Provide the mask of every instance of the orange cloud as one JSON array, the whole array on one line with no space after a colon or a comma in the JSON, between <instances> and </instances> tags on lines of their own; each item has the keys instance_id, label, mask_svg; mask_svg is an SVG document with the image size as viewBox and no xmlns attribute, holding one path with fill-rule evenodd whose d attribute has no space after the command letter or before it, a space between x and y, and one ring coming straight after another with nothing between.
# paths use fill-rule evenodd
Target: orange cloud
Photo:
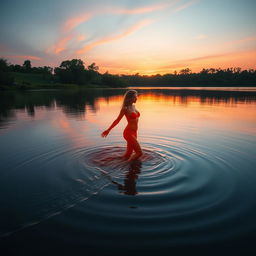
<instances>
[{"instance_id":1,"label":"orange cloud","mask_svg":"<svg viewBox=\"0 0 256 256\"><path fill-rule=\"evenodd\" d=\"M207 60L219 58L230 56L235 54L233 53L225 53L221 54L211 55L198 57L185 60L185 62L190 62L203 60Z\"/></svg>"},{"instance_id":2,"label":"orange cloud","mask_svg":"<svg viewBox=\"0 0 256 256\"><path fill-rule=\"evenodd\" d=\"M112 14L142 14L157 11L162 9L167 8L175 4L181 0L173 0L168 3L164 3L150 6L132 9L118 9L113 7L111 8L104 8L101 10L95 12L89 13L85 13L78 16L72 17L67 20L64 24L63 26L63 30L64 32L68 32L72 30L77 26L87 21L93 17L94 16L101 14L107 14L105 13Z\"/></svg>"},{"instance_id":3,"label":"orange cloud","mask_svg":"<svg viewBox=\"0 0 256 256\"><path fill-rule=\"evenodd\" d=\"M36 60L41 60L41 58L36 56L26 55L8 55L4 57L11 58L23 59Z\"/></svg>"},{"instance_id":4,"label":"orange cloud","mask_svg":"<svg viewBox=\"0 0 256 256\"><path fill-rule=\"evenodd\" d=\"M115 36L109 37L104 38L91 43L80 49L76 51L76 54L83 54L89 50L99 45L111 42L125 37L131 34L145 26L150 24L154 21L152 20L147 19L142 21L141 21L134 25L124 32L120 34Z\"/></svg>"},{"instance_id":5,"label":"orange cloud","mask_svg":"<svg viewBox=\"0 0 256 256\"><path fill-rule=\"evenodd\" d=\"M62 33L67 34L79 25L87 21L93 17L99 14L104 14L108 13L113 14L142 14L157 11L171 6L180 1L181 0L174 0L169 2L150 6L132 9L125 9L105 8L95 12L80 14L82 15L72 17L66 20L62 28ZM84 47L76 52L78 54L82 54L98 45L106 43L117 40L130 34L144 26L150 23L148 20L143 20L145 21L140 22L125 32L119 35L102 39L92 43ZM62 38L53 46L50 46L46 51L46 53L53 52L56 54L59 54L65 50L68 43L73 37L69 35ZM81 35L76 37L76 41L79 42L85 40L85 36Z\"/></svg>"},{"instance_id":6,"label":"orange cloud","mask_svg":"<svg viewBox=\"0 0 256 256\"><path fill-rule=\"evenodd\" d=\"M71 18L66 21L63 27L64 32L68 32L73 29L77 26L84 22L88 20L92 17L92 14L84 13L86 14L79 15L81 16L76 16Z\"/></svg>"},{"instance_id":7,"label":"orange cloud","mask_svg":"<svg viewBox=\"0 0 256 256\"><path fill-rule=\"evenodd\" d=\"M66 49L67 49L67 45L73 40L73 42L80 42L85 40L87 38L83 35L76 35L73 33L71 34L69 34L69 35L59 39L55 45L48 47L48 50L47 48L46 53L54 52L54 53L58 55Z\"/></svg>"},{"instance_id":8,"label":"orange cloud","mask_svg":"<svg viewBox=\"0 0 256 256\"><path fill-rule=\"evenodd\" d=\"M250 36L252 37L248 37L236 40L229 41L224 43L223 46L232 46L245 43L249 42L256 41L256 36Z\"/></svg>"},{"instance_id":9,"label":"orange cloud","mask_svg":"<svg viewBox=\"0 0 256 256\"><path fill-rule=\"evenodd\" d=\"M68 43L72 38L72 36L70 35L61 39L57 42L56 46L54 46L54 50L55 54L58 54L65 50L66 46Z\"/></svg>"},{"instance_id":10,"label":"orange cloud","mask_svg":"<svg viewBox=\"0 0 256 256\"><path fill-rule=\"evenodd\" d=\"M87 38L83 35L77 35L77 38L76 39L78 42L83 41Z\"/></svg>"},{"instance_id":11,"label":"orange cloud","mask_svg":"<svg viewBox=\"0 0 256 256\"><path fill-rule=\"evenodd\" d=\"M167 71L169 69L173 70L179 68L183 68L188 67L192 69L194 68L193 72L194 71L199 71L203 68L215 67L216 68L220 67L221 68L226 68L231 67L238 66L242 68L251 68L256 67L256 50L251 50L253 51L247 51L233 52L213 55L203 56L195 58L179 60L178 61L174 61L169 65L163 66L160 68Z\"/></svg>"}]
</instances>

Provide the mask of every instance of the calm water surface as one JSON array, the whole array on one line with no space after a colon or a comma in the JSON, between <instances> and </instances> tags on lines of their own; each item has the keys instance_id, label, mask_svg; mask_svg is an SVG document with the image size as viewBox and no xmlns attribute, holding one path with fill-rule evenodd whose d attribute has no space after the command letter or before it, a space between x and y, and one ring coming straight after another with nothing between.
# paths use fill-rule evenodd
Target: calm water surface
<instances>
[{"instance_id":1,"label":"calm water surface","mask_svg":"<svg viewBox=\"0 0 256 256\"><path fill-rule=\"evenodd\" d=\"M119 156L125 151L125 142L121 134L126 124L125 118L111 132L107 138L101 138L100 133L110 125L119 112L125 90L113 89L101 89L78 91L51 91L1 92L0 97L0 238L6 248L14 252L24 249L46 251L53 247L57 250L93 252L108 255L131 253L146 254L156 252L161 255L168 255L172 252L186 253L195 250L216 253L233 250L232 254L239 253L255 252L256 210L256 89L199 89L156 89L138 89L139 97L136 106L141 113L138 137L144 152L142 160L131 163L120 161Z\"/></svg>"}]
</instances>

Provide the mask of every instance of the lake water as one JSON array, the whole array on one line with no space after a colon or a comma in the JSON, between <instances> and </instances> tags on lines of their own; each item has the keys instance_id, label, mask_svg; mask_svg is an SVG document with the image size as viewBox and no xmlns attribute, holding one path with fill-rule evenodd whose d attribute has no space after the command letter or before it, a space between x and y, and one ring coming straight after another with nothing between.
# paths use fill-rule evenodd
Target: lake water
<instances>
[{"instance_id":1,"label":"lake water","mask_svg":"<svg viewBox=\"0 0 256 256\"><path fill-rule=\"evenodd\" d=\"M5 249L14 253L22 251L41 252L45 255L48 251L83 252L87 255L127 255L157 255L185 254L194 252L206 255L224 252L241 255L255 251L256 214L256 88L239 89L221 88L173 88L138 88L139 95L136 107L140 112L138 139L141 144L144 154L140 161L129 163L118 158L125 150L125 142L121 134L126 124L125 117L111 132L107 138L103 138L99 135L114 121L120 110L125 89L110 89L51 91L0 92L0 239Z\"/></svg>"}]
</instances>

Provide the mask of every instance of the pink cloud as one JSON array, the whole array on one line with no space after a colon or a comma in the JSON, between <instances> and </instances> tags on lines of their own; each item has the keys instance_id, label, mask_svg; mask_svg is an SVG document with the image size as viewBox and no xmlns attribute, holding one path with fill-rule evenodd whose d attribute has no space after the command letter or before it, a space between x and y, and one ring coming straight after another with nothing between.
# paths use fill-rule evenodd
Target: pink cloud
<instances>
[{"instance_id":1,"label":"pink cloud","mask_svg":"<svg viewBox=\"0 0 256 256\"><path fill-rule=\"evenodd\" d=\"M63 34L63 37L59 39L55 45L48 47L45 52L47 53L54 52L55 54L59 54L65 50L70 40L76 36L68 35L74 28L83 23L87 21L96 15L109 13L112 14L142 14L157 11L171 6L181 0L173 0L166 3L158 4L139 8L131 9L124 9L108 8L104 8L90 13L86 13L76 16L70 18L65 21L62 27L61 34ZM144 21L137 24L133 27L129 29L125 32L119 35L102 39L99 40L88 45L77 51L78 54L85 52L100 44L102 44L117 40L133 32L143 26L147 25L148 21ZM75 38L76 42L80 42L85 40L85 36L79 35Z\"/></svg>"},{"instance_id":2,"label":"pink cloud","mask_svg":"<svg viewBox=\"0 0 256 256\"><path fill-rule=\"evenodd\" d=\"M76 51L76 54L83 54L88 51L97 46L103 44L118 40L119 39L123 38L131 34L145 26L150 24L154 21L152 20L147 19L139 22L122 33L121 34L110 37L106 37L104 38L91 43Z\"/></svg>"},{"instance_id":3,"label":"pink cloud","mask_svg":"<svg viewBox=\"0 0 256 256\"><path fill-rule=\"evenodd\" d=\"M111 12L115 14L142 14L157 11L162 9L167 8L173 5L179 1L181 0L173 0L175 1L171 1L168 3L164 3L150 6L146 7L137 8L133 9L111 9L110 13Z\"/></svg>"},{"instance_id":4,"label":"pink cloud","mask_svg":"<svg viewBox=\"0 0 256 256\"><path fill-rule=\"evenodd\" d=\"M70 18L65 22L63 28L64 32L68 32L72 30L76 27L82 23L86 22L88 20L92 17L92 14L84 13L86 14L84 14Z\"/></svg>"},{"instance_id":5,"label":"pink cloud","mask_svg":"<svg viewBox=\"0 0 256 256\"><path fill-rule=\"evenodd\" d=\"M66 47L68 43L73 37L70 35L68 36L67 36L63 38L60 39L54 47L54 50L55 54L58 54L65 50Z\"/></svg>"},{"instance_id":6,"label":"pink cloud","mask_svg":"<svg viewBox=\"0 0 256 256\"><path fill-rule=\"evenodd\" d=\"M199 1L200 0L193 0L191 1L186 3L178 7L174 10L174 12L178 12L184 9L185 9Z\"/></svg>"},{"instance_id":7,"label":"pink cloud","mask_svg":"<svg viewBox=\"0 0 256 256\"><path fill-rule=\"evenodd\" d=\"M41 60L41 58L36 56L26 55L8 55L4 57L18 59L22 59L37 60Z\"/></svg>"},{"instance_id":8,"label":"pink cloud","mask_svg":"<svg viewBox=\"0 0 256 256\"><path fill-rule=\"evenodd\" d=\"M76 40L76 41L80 42L85 40L86 38L86 36L84 35L77 35Z\"/></svg>"},{"instance_id":9,"label":"pink cloud","mask_svg":"<svg viewBox=\"0 0 256 256\"><path fill-rule=\"evenodd\" d=\"M93 17L100 14L142 14L157 11L171 6L180 1L181 0L173 0L166 3L159 4L143 7L131 9L119 9L114 7L108 8L104 8L98 11L93 12L89 13L85 13L77 16L72 17L65 21L64 25L63 26L63 30L64 32L68 32L72 30L77 26L87 21Z\"/></svg>"}]
</instances>

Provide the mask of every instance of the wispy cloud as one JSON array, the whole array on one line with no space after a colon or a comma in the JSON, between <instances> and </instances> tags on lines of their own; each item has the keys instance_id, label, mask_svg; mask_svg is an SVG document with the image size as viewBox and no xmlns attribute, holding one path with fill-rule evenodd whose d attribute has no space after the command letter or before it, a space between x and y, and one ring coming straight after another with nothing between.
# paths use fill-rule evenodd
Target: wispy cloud
<instances>
[{"instance_id":1,"label":"wispy cloud","mask_svg":"<svg viewBox=\"0 0 256 256\"><path fill-rule=\"evenodd\" d=\"M194 58L183 60L185 62L192 62L196 61L207 60L219 58L226 57L236 54L238 53L234 53L234 52L232 53L228 53L218 54L212 55L202 56Z\"/></svg>"},{"instance_id":2,"label":"wispy cloud","mask_svg":"<svg viewBox=\"0 0 256 256\"><path fill-rule=\"evenodd\" d=\"M143 14L158 11L163 9L168 8L172 6L181 0L172 0L167 2L154 5L142 7L141 8L125 9L119 9L111 8L110 11L111 13L116 14Z\"/></svg>"},{"instance_id":3,"label":"wispy cloud","mask_svg":"<svg viewBox=\"0 0 256 256\"><path fill-rule=\"evenodd\" d=\"M64 51L68 43L73 37L70 35L68 36L63 38L59 40L54 48L55 55L56 54L60 54L63 50Z\"/></svg>"},{"instance_id":4,"label":"wispy cloud","mask_svg":"<svg viewBox=\"0 0 256 256\"><path fill-rule=\"evenodd\" d=\"M126 15L132 15L150 13L168 8L176 4L179 0L171 0L166 2L137 8L130 9L111 7L113 8L107 7L103 7L102 9L88 13L88 12L68 18L64 23L60 32L62 35L55 45L53 45L47 48L46 53L50 53L50 52L54 53L58 55L66 49L69 43L75 36L73 30L79 25L84 23L88 21L94 17L101 14L112 14L117 15L121 14ZM111 37L107 37L96 41L88 45L77 51L78 55L93 48L98 45L106 43L117 40L130 34L151 22L143 21L129 29L123 33L119 35ZM76 36L76 42L80 42L85 40L85 36Z\"/></svg>"},{"instance_id":5,"label":"wispy cloud","mask_svg":"<svg viewBox=\"0 0 256 256\"><path fill-rule=\"evenodd\" d=\"M162 66L159 68L163 69L166 69L171 68L169 69L177 68L188 67L194 62L201 61L210 60L218 58L230 56L230 55L234 53L226 53L222 54L210 55L197 57L195 58L183 59L170 62L170 64L168 65Z\"/></svg>"},{"instance_id":6,"label":"wispy cloud","mask_svg":"<svg viewBox=\"0 0 256 256\"><path fill-rule=\"evenodd\" d=\"M76 27L82 23L83 23L89 20L93 15L94 14L85 13L83 14L78 16L72 17L67 20L66 21L63 26L63 30L64 32L68 32L72 30Z\"/></svg>"},{"instance_id":7,"label":"wispy cloud","mask_svg":"<svg viewBox=\"0 0 256 256\"><path fill-rule=\"evenodd\" d=\"M37 60L41 60L41 58L36 56L26 55L7 55L4 57L18 59L22 59Z\"/></svg>"},{"instance_id":8,"label":"wispy cloud","mask_svg":"<svg viewBox=\"0 0 256 256\"><path fill-rule=\"evenodd\" d=\"M42 58L34 55L21 55L16 53L18 53L17 50L14 49L8 46L2 44L1 46L0 44L0 51L3 53L0 53L0 57L7 58L7 59L11 59L13 61L29 60L33 60L38 61L42 60Z\"/></svg>"},{"instance_id":9,"label":"wispy cloud","mask_svg":"<svg viewBox=\"0 0 256 256\"><path fill-rule=\"evenodd\" d=\"M86 36L84 35L77 35L76 40L78 42L84 41L86 38Z\"/></svg>"},{"instance_id":10,"label":"wispy cloud","mask_svg":"<svg viewBox=\"0 0 256 256\"><path fill-rule=\"evenodd\" d=\"M226 53L224 53L211 55L207 55L194 58L185 59L174 61L173 61L168 65L166 65L159 68L164 69L171 69L187 67L191 67L193 64L200 63L202 64L207 63L207 65L217 60L221 60L225 59L225 61L229 61L228 60L236 57L238 58L242 58L245 56L251 55L256 57L256 49L253 50L249 51L224 52ZM221 61L217 61L219 62L219 64L220 66L222 62ZM203 66L201 68L205 67L207 66Z\"/></svg>"},{"instance_id":11,"label":"wispy cloud","mask_svg":"<svg viewBox=\"0 0 256 256\"><path fill-rule=\"evenodd\" d=\"M71 33L69 33L69 34L59 39L55 44L51 46L46 49L45 53L49 54L53 53L57 55L61 54L63 51L67 50L69 45L72 44L76 44L81 42L85 40L86 38L86 36L81 34Z\"/></svg>"},{"instance_id":12,"label":"wispy cloud","mask_svg":"<svg viewBox=\"0 0 256 256\"><path fill-rule=\"evenodd\" d=\"M106 7L96 11L93 11L89 13L88 12L78 15L69 18L64 22L63 29L64 32L68 32L72 30L79 25L85 22L98 15L105 14L143 14L161 10L172 6L181 0L172 0L167 2L143 7L130 9L111 7Z\"/></svg>"},{"instance_id":13,"label":"wispy cloud","mask_svg":"<svg viewBox=\"0 0 256 256\"><path fill-rule=\"evenodd\" d=\"M256 41L256 36L250 36L252 37L248 37L240 39L229 41L226 42L222 45L225 46L232 46L241 44L251 42Z\"/></svg>"},{"instance_id":14,"label":"wispy cloud","mask_svg":"<svg viewBox=\"0 0 256 256\"><path fill-rule=\"evenodd\" d=\"M129 28L127 30L120 34L109 37L106 37L91 43L76 51L76 54L83 54L88 51L97 46L103 44L118 40L125 37L146 26L154 22L152 21L154 20L147 19L141 21Z\"/></svg>"},{"instance_id":15,"label":"wispy cloud","mask_svg":"<svg viewBox=\"0 0 256 256\"><path fill-rule=\"evenodd\" d=\"M183 10L184 9L185 9L194 4L198 2L200 0L194 0L190 1L176 8L175 8L174 12L178 12Z\"/></svg>"}]
</instances>

